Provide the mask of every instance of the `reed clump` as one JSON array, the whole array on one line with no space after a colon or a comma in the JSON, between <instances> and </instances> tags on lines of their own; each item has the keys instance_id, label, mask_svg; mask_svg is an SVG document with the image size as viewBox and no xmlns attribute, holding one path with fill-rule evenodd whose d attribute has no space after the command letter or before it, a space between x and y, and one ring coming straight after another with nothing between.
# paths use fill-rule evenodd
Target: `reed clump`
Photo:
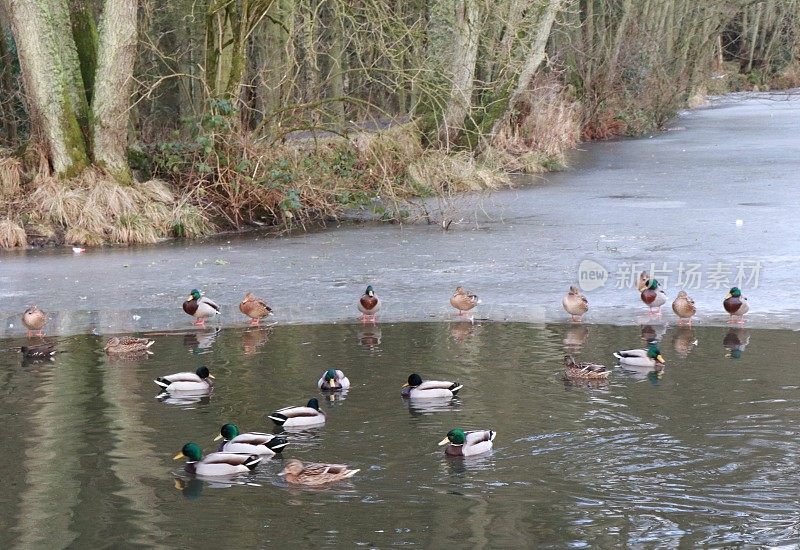
<instances>
[{"instance_id":1,"label":"reed clump","mask_svg":"<svg viewBox=\"0 0 800 550\"><path fill-rule=\"evenodd\" d=\"M29 244L66 244L85 245L154 243L173 236L199 236L213 232L215 227L202 208L177 198L170 185L163 181L151 180L133 185L122 185L98 169L87 169L75 178L63 179L37 173L27 181L16 159L0 159L0 185L3 195L4 222L0 246L7 248L25 246Z\"/></svg>"}]
</instances>

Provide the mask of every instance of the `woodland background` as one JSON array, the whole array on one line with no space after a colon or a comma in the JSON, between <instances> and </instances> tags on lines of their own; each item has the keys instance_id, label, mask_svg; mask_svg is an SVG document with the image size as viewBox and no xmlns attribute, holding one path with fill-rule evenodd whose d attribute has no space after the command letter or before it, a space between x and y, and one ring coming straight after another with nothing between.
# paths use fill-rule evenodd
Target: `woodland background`
<instances>
[{"instance_id":1,"label":"woodland background","mask_svg":"<svg viewBox=\"0 0 800 550\"><path fill-rule=\"evenodd\" d=\"M532 173L561 168L565 152L579 141L637 134L659 128L682 107L702 104L704 95L756 89L786 89L800 85L800 0L288 0L0 0L0 247L49 244L147 243L170 237L190 237L253 225L285 229L334 219L355 208L385 220L411 220L413 201L510 185L509 172Z\"/></svg>"}]
</instances>

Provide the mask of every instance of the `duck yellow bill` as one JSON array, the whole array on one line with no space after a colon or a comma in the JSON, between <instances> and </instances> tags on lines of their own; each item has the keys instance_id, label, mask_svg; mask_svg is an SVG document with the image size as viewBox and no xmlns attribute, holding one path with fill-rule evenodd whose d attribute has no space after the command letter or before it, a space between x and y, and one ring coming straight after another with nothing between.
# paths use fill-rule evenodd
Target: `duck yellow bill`
<instances>
[{"instance_id":1,"label":"duck yellow bill","mask_svg":"<svg viewBox=\"0 0 800 550\"><path fill-rule=\"evenodd\" d=\"M408 387L411 385L408 383L406 383L401 387L406 388L404 387Z\"/></svg>"},{"instance_id":2,"label":"duck yellow bill","mask_svg":"<svg viewBox=\"0 0 800 550\"><path fill-rule=\"evenodd\" d=\"M729 293L727 293L725 299L728 299L732 297L732 295L729 291Z\"/></svg>"},{"instance_id":3,"label":"duck yellow bill","mask_svg":"<svg viewBox=\"0 0 800 550\"><path fill-rule=\"evenodd\" d=\"M449 440L446 436L443 440L438 443L439 446L445 445L449 443Z\"/></svg>"},{"instance_id":4,"label":"duck yellow bill","mask_svg":"<svg viewBox=\"0 0 800 550\"><path fill-rule=\"evenodd\" d=\"M656 358L658 362L663 363L665 363L664 358L659 353Z\"/></svg>"},{"instance_id":5,"label":"duck yellow bill","mask_svg":"<svg viewBox=\"0 0 800 550\"><path fill-rule=\"evenodd\" d=\"M210 377L208 378L215 379L216 379L215 376L214 376L211 374L207 375Z\"/></svg>"},{"instance_id":6,"label":"duck yellow bill","mask_svg":"<svg viewBox=\"0 0 800 550\"><path fill-rule=\"evenodd\" d=\"M182 459L187 457L181 452L180 452L174 456L173 459L174 460Z\"/></svg>"},{"instance_id":7,"label":"duck yellow bill","mask_svg":"<svg viewBox=\"0 0 800 550\"><path fill-rule=\"evenodd\" d=\"M214 438L214 441L218 441L218 440L222 439L223 436L220 434L218 435Z\"/></svg>"}]
</instances>

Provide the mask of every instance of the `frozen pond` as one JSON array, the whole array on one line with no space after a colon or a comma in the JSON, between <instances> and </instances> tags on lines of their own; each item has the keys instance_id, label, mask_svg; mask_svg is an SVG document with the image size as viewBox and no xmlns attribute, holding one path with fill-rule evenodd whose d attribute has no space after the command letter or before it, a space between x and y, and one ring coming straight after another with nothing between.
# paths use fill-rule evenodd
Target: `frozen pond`
<instances>
[{"instance_id":1,"label":"frozen pond","mask_svg":"<svg viewBox=\"0 0 800 550\"><path fill-rule=\"evenodd\" d=\"M373 284L384 303L381 321L444 319L450 315L448 299L456 285L463 284L483 299L476 316L496 320L563 322L560 300L567 287L584 273L584 286L602 285L587 293L591 306L588 323L639 324L643 309L632 281L641 268L653 269L671 298L685 288L698 304L700 324L724 324L721 302L729 287L738 283L750 301L749 326L800 328L800 307L792 292L800 266L800 230L795 216L800 203L800 133L800 99L792 95L730 96L712 106L680 115L666 132L646 138L583 145L568 172L552 174L530 186L495 194L483 203L485 214L454 224L445 232L439 226L351 225L286 238L260 238L251 234L234 238L136 248L93 250L75 256L69 248L3 254L0 258L0 313L4 335L20 334L18 314L31 302L52 313L51 334L156 330L187 326L179 305L193 287L201 289L224 306L223 325L242 322L235 305L250 289L269 300L280 323L340 322L357 316L355 302L367 284ZM675 320L668 304L664 321Z\"/></svg>"}]
</instances>

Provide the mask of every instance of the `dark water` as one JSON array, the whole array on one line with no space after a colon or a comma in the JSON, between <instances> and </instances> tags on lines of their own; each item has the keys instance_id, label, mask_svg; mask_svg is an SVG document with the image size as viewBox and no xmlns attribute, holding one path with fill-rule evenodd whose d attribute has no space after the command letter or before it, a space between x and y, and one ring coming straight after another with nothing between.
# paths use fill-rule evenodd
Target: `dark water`
<instances>
[{"instance_id":1,"label":"dark water","mask_svg":"<svg viewBox=\"0 0 800 550\"><path fill-rule=\"evenodd\" d=\"M382 325L376 334L355 325L277 327L271 330L230 329L217 333L158 335L151 357L138 360L111 360L102 353L100 337L82 336L59 340L61 352L53 363L23 364L12 350L0 355L2 442L0 548L126 545L198 547L347 546L577 547L727 545L795 545L800 543L800 384L797 332L698 328L659 335L669 365L660 378L651 373L614 371L607 386L566 385L559 376L565 347L578 352L580 359L610 362L613 349L642 345L640 327L435 324ZM249 430L271 431L266 412L316 396L315 383L324 368L343 368L354 386L343 401L321 403L329 415L326 427L291 437L284 455L314 461L344 462L362 470L352 481L319 490L290 489L277 476L282 460L273 460L233 484L186 479L172 456L190 439L211 451L219 425L230 420ZM153 377L203 365L218 376L213 396L195 403L158 402ZM427 408L402 401L399 388L412 370L430 378L458 379L466 386L457 400ZM493 453L467 460L447 459L436 444L450 428L491 428L499 432ZM20 346L23 340L5 340L0 347Z\"/></svg>"}]
</instances>

